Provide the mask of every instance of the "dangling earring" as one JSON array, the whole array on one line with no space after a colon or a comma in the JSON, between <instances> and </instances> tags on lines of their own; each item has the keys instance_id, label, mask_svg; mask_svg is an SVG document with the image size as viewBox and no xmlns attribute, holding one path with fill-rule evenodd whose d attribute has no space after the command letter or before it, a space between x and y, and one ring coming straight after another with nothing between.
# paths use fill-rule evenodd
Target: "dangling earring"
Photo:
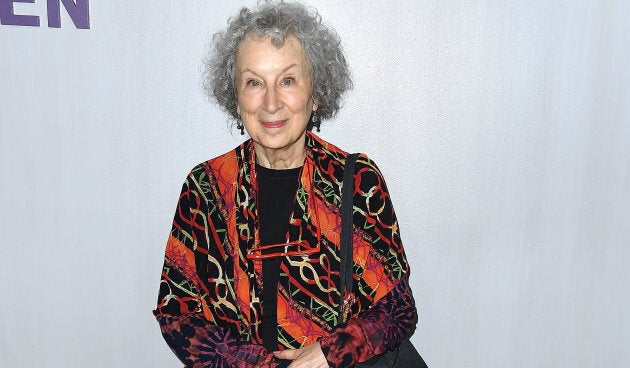
<instances>
[{"instance_id":1,"label":"dangling earring","mask_svg":"<svg viewBox=\"0 0 630 368\"><path fill-rule=\"evenodd\" d=\"M244 124L241 117L240 112L240 108L237 104L236 109L237 118L236 125L237 129L240 130L240 135L244 135Z\"/></svg>"},{"instance_id":2,"label":"dangling earring","mask_svg":"<svg viewBox=\"0 0 630 368\"><path fill-rule=\"evenodd\" d=\"M236 125L237 129L240 130L240 134L242 135L246 134L244 132L244 124L241 119L238 119Z\"/></svg>"},{"instance_id":3,"label":"dangling earring","mask_svg":"<svg viewBox=\"0 0 630 368\"><path fill-rule=\"evenodd\" d=\"M320 132L320 126L321 122L318 116L317 115L316 111L313 111L312 115L311 116L311 121L312 127L315 127L317 132Z\"/></svg>"}]
</instances>

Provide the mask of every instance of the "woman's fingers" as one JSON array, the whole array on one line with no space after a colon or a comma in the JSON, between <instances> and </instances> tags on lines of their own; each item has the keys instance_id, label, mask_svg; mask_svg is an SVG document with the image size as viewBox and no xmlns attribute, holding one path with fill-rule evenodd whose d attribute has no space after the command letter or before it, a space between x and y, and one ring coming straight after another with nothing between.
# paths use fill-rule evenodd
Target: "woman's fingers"
<instances>
[{"instance_id":1,"label":"woman's fingers","mask_svg":"<svg viewBox=\"0 0 630 368\"><path fill-rule=\"evenodd\" d=\"M328 364L319 343L316 343L299 349L274 352L274 355L278 358L293 361L287 368L329 368Z\"/></svg>"}]
</instances>

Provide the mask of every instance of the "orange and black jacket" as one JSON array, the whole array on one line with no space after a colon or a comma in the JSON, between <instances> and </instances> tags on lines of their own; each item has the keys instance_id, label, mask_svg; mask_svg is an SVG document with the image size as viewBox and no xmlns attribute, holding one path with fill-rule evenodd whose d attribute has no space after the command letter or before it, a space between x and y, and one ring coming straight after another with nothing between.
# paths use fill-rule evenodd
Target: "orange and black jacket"
<instances>
[{"instance_id":1,"label":"orange and black jacket","mask_svg":"<svg viewBox=\"0 0 630 368\"><path fill-rule=\"evenodd\" d=\"M341 323L339 281L340 206L343 169L347 153L307 131L306 155L286 236L288 245L278 250L281 260L277 308L279 349L293 349L319 342L331 368L351 366L392 349L416 326L417 314L408 279L409 269L401 241L398 224L383 177L373 161L362 154L356 163L353 205L353 265L354 287L345 300L349 305L347 322ZM260 328L262 317L262 281L256 200L257 192L254 143L250 139L232 151L198 165L187 176L182 189L167 244L159 291L158 304L154 312L168 345L187 367L277 367L280 363L261 344Z\"/></svg>"}]
</instances>

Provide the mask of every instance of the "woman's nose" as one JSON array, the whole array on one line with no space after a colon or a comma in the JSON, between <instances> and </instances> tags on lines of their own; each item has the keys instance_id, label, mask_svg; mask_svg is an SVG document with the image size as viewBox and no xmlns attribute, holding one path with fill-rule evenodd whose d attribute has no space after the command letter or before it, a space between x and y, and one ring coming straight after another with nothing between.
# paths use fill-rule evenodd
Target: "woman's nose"
<instances>
[{"instance_id":1,"label":"woman's nose","mask_svg":"<svg viewBox=\"0 0 630 368\"><path fill-rule=\"evenodd\" d=\"M266 88L265 92L264 105L265 110L270 113L274 113L282 107L282 103L279 97L279 95L274 86L269 86L271 87Z\"/></svg>"}]
</instances>

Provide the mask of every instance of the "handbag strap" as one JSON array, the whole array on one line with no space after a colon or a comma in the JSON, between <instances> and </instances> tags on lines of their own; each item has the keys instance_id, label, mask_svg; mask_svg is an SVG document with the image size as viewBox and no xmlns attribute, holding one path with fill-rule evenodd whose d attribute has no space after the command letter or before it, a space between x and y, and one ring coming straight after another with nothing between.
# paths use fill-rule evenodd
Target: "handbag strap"
<instances>
[{"instance_id":1,"label":"handbag strap","mask_svg":"<svg viewBox=\"0 0 630 368\"><path fill-rule=\"evenodd\" d=\"M353 222L353 205L354 183L354 169L355 163L359 155L358 153L354 153L347 156L344 169L342 189L341 218L340 251L340 292L339 315L342 319L344 315L344 303L346 293L351 293L353 286L353 248L352 244Z\"/></svg>"}]
</instances>

